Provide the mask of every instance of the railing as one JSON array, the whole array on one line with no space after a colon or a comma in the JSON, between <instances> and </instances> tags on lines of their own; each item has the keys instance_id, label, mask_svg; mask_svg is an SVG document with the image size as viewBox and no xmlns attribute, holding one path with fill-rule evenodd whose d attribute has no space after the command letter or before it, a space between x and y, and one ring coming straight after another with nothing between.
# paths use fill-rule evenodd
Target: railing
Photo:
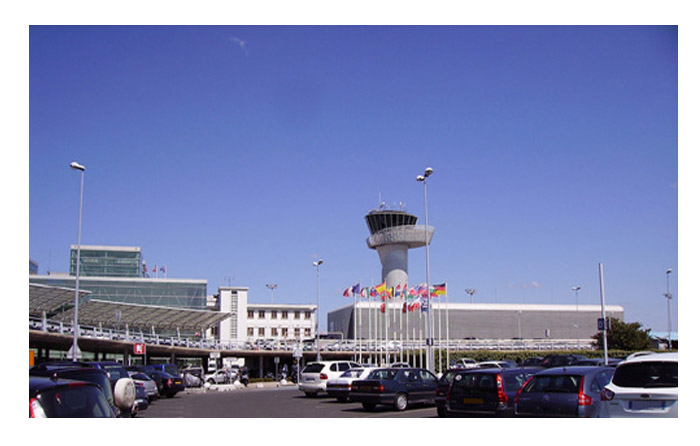
<instances>
[{"instance_id":1,"label":"railing","mask_svg":"<svg viewBox=\"0 0 700 446\"><path fill-rule=\"evenodd\" d=\"M254 344L248 341L234 341L223 343L215 339L209 339L155 335L139 331L85 326L79 326L79 336L100 339L168 346L172 346L213 350L248 350L271 351L291 351L299 346L299 342L294 340ZM515 350L558 350L589 349L593 348L591 339L514 339L510 340L498 339L474 339L470 340L449 340L449 348L450 352L478 350L510 351ZM358 340L356 345L354 340L320 340L321 351L328 352L395 352L425 349L425 341L392 341ZM60 334L73 334L72 324L63 324L63 322L47 320L45 325L41 318L29 317L29 329ZM448 342L444 339L439 341L435 339L435 348L448 349ZM307 352L316 352L316 344L304 343L303 350Z\"/></svg>"}]
</instances>

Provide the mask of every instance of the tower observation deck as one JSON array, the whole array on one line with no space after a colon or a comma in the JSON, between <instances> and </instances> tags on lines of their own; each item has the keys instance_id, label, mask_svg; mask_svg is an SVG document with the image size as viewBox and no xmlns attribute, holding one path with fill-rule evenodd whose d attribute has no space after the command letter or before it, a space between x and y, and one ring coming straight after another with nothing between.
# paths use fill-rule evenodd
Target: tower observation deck
<instances>
[{"instance_id":1,"label":"tower observation deck","mask_svg":"<svg viewBox=\"0 0 700 446\"><path fill-rule=\"evenodd\" d=\"M416 225L417 217L402 210L395 210L377 209L370 212L364 217L371 234L366 241L369 248L374 249L378 252L382 266L382 279L386 284L387 288L402 284L407 284L408 278L408 249L425 246L431 242L434 231L434 227L422 225Z\"/></svg>"}]
</instances>

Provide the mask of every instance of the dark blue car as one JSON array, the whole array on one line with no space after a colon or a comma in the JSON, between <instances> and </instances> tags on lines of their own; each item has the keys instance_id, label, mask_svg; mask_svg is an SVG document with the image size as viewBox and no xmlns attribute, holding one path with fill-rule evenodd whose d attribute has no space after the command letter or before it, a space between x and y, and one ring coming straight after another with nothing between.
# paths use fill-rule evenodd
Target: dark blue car
<instances>
[{"instance_id":1,"label":"dark blue car","mask_svg":"<svg viewBox=\"0 0 700 446\"><path fill-rule=\"evenodd\" d=\"M41 377L29 376L29 418L46 418L50 417L69 418L90 418L94 417L107 418L116 417L99 385L90 382Z\"/></svg>"},{"instance_id":2,"label":"dark blue car","mask_svg":"<svg viewBox=\"0 0 700 446\"><path fill-rule=\"evenodd\" d=\"M356 380L352 383L352 387L349 396L350 401L360 402L365 410L374 410L377 405L386 405L393 406L396 410L403 411L411 404L419 403L434 404L437 382L437 377L427 370L416 368L384 368L375 370L364 380Z\"/></svg>"},{"instance_id":3,"label":"dark blue car","mask_svg":"<svg viewBox=\"0 0 700 446\"><path fill-rule=\"evenodd\" d=\"M450 416L456 414L484 414L500 416L512 416L515 396L525 382L542 368L491 368L489 369L474 369L462 371L455 375L446 396L445 415Z\"/></svg>"},{"instance_id":4,"label":"dark blue car","mask_svg":"<svg viewBox=\"0 0 700 446\"><path fill-rule=\"evenodd\" d=\"M523 386L516 396L514 411L516 416L531 417L598 417L601 405L601 394L603 387L609 383L615 369L611 367L581 366L572 366L547 369L536 374Z\"/></svg>"}]
</instances>

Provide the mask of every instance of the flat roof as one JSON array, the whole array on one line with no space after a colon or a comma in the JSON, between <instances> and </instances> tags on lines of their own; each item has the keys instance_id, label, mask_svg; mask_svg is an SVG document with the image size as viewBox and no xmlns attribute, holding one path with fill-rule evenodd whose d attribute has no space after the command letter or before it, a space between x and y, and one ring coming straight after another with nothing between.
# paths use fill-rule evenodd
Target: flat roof
<instances>
[{"instance_id":1,"label":"flat roof","mask_svg":"<svg viewBox=\"0 0 700 446\"><path fill-rule=\"evenodd\" d=\"M184 283L207 284L207 279L185 279L163 278L124 277L96 276L84 276L80 275L80 282L108 281L119 282L133 282L156 283ZM37 279L42 280L58 280L75 279L75 276L70 275L56 274L55 273L50 275L31 275L31 280Z\"/></svg>"},{"instance_id":2,"label":"flat roof","mask_svg":"<svg viewBox=\"0 0 700 446\"><path fill-rule=\"evenodd\" d=\"M139 252L141 251L141 248L137 246L115 246L93 245L85 245L81 244L80 247L81 251L84 250L95 250L116 251ZM71 244L69 249L73 249L77 250L78 245L74 244Z\"/></svg>"},{"instance_id":3,"label":"flat roof","mask_svg":"<svg viewBox=\"0 0 700 446\"><path fill-rule=\"evenodd\" d=\"M593 311L601 312L601 305L578 305L578 307L574 304L511 304L489 303L451 303L437 302L433 301L432 305L432 309L466 310L473 311L577 311L575 310L588 312ZM371 301L358 301L356 306L363 308L372 308L380 306L383 302ZM614 311L617 312L624 312L624 307L617 305L606 305L606 312ZM331 310L331 312L353 307L352 302L350 304ZM390 305L401 305L402 301L390 301Z\"/></svg>"}]
</instances>

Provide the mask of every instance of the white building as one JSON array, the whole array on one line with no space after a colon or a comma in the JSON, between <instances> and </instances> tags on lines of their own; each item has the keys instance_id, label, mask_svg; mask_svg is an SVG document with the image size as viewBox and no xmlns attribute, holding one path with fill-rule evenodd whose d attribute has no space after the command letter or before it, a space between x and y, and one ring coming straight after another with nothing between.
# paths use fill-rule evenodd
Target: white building
<instances>
[{"instance_id":1,"label":"white building","mask_svg":"<svg viewBox=\"0 0 700 446\"><path fill-rule=\"evenodd\" d=\"M211 334L223 343L230 343L254 342L259 339L273 339L279 341L300 341L315 337L316 315L316 305L282 304L266 304L248 303L248 287L220 287L217 295L211 297L209 301L210 306L218 311L231 313L231 317L220 323L218 329Z\"/></svg>"}]
</instances>

